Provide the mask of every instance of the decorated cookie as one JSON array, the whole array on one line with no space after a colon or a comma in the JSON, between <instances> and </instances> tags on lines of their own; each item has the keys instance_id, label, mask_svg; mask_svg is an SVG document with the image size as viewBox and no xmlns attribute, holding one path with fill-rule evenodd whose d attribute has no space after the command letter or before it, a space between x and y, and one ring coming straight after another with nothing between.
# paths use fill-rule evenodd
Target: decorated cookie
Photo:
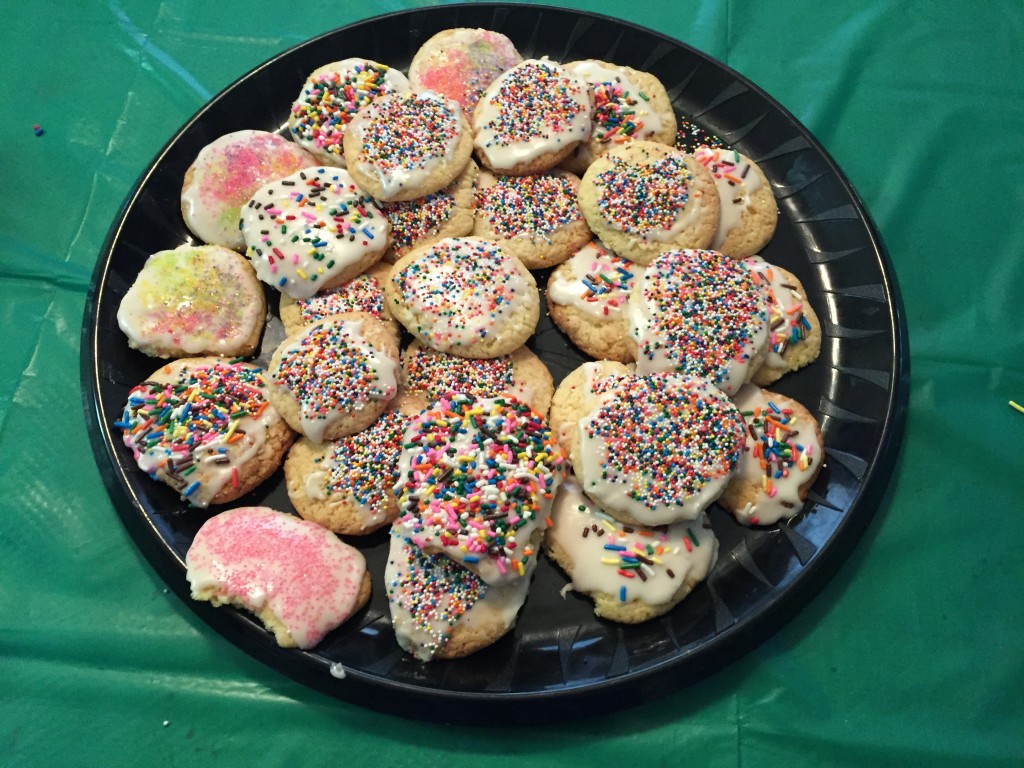
<instances>
[{"instance_id":1,"label":"decorated cookie","mask_svg":"<svg viewBox=\"0 0 1024 768\"><path fill-rule=\"evenodd\" d=\"M203 148L185 173L181 195L181 211L187 228L202 242L241 251L246 247L239 228L241 209L258 189L264 185L315 164L316 160L298 145L276 134L258 130L245 130L226 134Z\"/></svg>"},{"instance_id":2,"label":"decorated cookie","mask_svg":"<svg viewBox=\"0 0 1024 768\"><path fill-rule=\"evenodd\" d=\"M621 256L643 265L649 264L658 253L684 248L707 248L713 240L719 220L719 200L712 173L692 157L662 144L649 141L635 141L617 146L598 157L587 170L581 182L579 202L588 223L595 235Z\"/></svg>"},{"instance_id":3,"label":"decorated cookie","mask_svg":"<svg viewBox=\"0 0 1024 768\"><path fill-rule=\"evenodd\" d=\"M275 472L295 436L268 400L263 370L248 363L229 363L217 358L190 358L169 363L130 391L120 420L113 425L122 431L124 444L131 449L140 469L179 492L184 500L197 507L230 502L251 491Z\"/></svg>"},{"instance_id":4,"label":"decorated cookie","mask_svg":"<svg viewBox=\"0 0 1024 768\"><path fill-rule=\"evenodd\" d=\"M593 600L595 615L621 623L639 623L664 614L681 602L699 582L705 579L717 560L718 542L704 513L694 520L653 527L625 525L606 514L584 494L575 478L570 478L560 487L552 508L552 526L544 539L544 549L569 577L571 590L585 594Z\"/></svg>"},{"instance_id":5,"label":"decorated cookie","mask_svg":"<svg viewBox=\"0 0 1024 768\"><path fill-rule=\"evenodd\" d=\"M293 299L285 294L281 296L279 308L280 317L287 335L295 334L304 327L334 315L355 312L365 313L395 325L384 299L383 286L390 273L390 265L379 261L363 273L342 284L304 299Z\"/></svg>"},{"instance_id":6,"label":"decorated cookie","mask_svg":"<svg viewBox=\"0 0 1024 768\"><path fill-rule=\"evenodd\" d=\"M821 327L815 312L805 297L806 293L802 285L795 275L780 267L769 264L760 257L756 256L743 260L743 264L759 282L768 299L769 327L768 349L763 363L754 373L751 381L759 386L767 386L781 378L785 373L796 370L815 360L820 352L821 340Z\"/></svg>"},{"instance_id":7,"label":"decorated cookie","mask_svg":"<svg viewBox=\"0 0 1024 768\"><path fill-rule=\"evenodd\" d=\"M368 534L390 523L398 516L398 506L393 490L397 475L397 464L405 434L412 418L428 405L425 396L414 394L399 394L389 404L388 409L369 427L355 434L318 444L303 436L291 447L284 465L287 493L299 515L339 534L358 535Z\"/></svg>"},{"instance_id":8,"label":"decorated cookie","mask_svg":"<svg viewBox=\"0 0 1024 768\"><path fill-rule=\"evenodd\" d=\"M489 585L473 572L443 554L427 554L393 528L385 577L385 582L396 639L402 648L422 661L462 658L492 644L503 636L514 626L519 610L525 601L537 558L532 555L524 558L524 577L503 585Z\"/></svg>"},{"instance_id":9,"label":"decorated cookie","mask_svg":"<svg viewBox=\"0 0 1024 768\"><path fill-rule=\"evenodd\" d=\"M117 320L131 347L151 356L169 358L208 355L232 357L251 355L258 343L266 320L266 303L262 286L248 262L236 252L217 246L182 246L176 249L158 252L150 256L119 305Z\"/></svg>"},{"instance_id":10,"label":"decorated cookie","mask_svg":"<svg viewBox=\"0 0 1024 768\"><path fill-rule=\"evenodd\" d=\"M753 276L744 266L714 251L683 250L662 253L645 269L630 298L627 314L630 344L636 346L637 372L673 371L705 377L730 396L754 374L763 361L768 341L768 312L766 296Z\"/></svg>"},{"instance_id":11,"label":"decorated cookie","mask_svg":"<svg viewBox=\"0 0 1024 768\"><path fill-rule=\"evenodd\" d=\"M417 199L445 188L464 170L472 152L472 137L469 125L457 103L434 94L395 93L382 96L359 111L349 124L343 141L348 168L357 184L381 201L405 201Z\"/></svg>"},{"instance_id":12,"label":"decorated cookie","mask_svg":"<svg viewBox=\"0 0 1024 768\"><path fill-rule=\"evenodd\" d=\"M823 440L817 420L805 407L790 398L749 384L743 386L733 398L747 424L747 435L737 471L718 502L745 525L769 525L794 516L801 511L809 490L821 469L824 457Z\"/></svg>"},{"instance_id":13,"label":"decorated cookie","mask_svg":"<svg viewBox=\"0 0 1024 768\"><path fill-rule=\"evenodd\" d=\"M580 144L561 165L578 174L583 174L594 158L616 146L633 141L646 140L671 145L676 137L676 120L671 103L663 85L654 75L627 67L594 60L572 62L564 66L568 71L585 79L593 92L594 108L592 118L593 128L589 140Z\"/></svg>"},{"instance_id":14,"label":"decorated cookie","mask_svg":"<svg viewBox=\"0 0 1024 768\"><path fill-rule=\"evenodd\" d=\"M463 357L486 358L509 354L523 345L534 332L539 316L539 295L533 275L515 258L505 253L497 243L476 238L451 238L414 250L395 263L385 287L385 293L391 313L408 331L432 348Z\"/></svg>"},{"instance_id":15,"label":"decorated cookie","mask_svg":"<svg viewBox=\"0 0 1024 768\"><path fill-rule=\"evenodd\" d=\"M461 392L483 397L493 397L506 394L528 404L541 416L547 416L554 388L552 376L543 361L524 346L507 355L485 359L464 358L431 349L418 341L413 341L403 354L401 380L402 389L422 393L431 402L449 394Z\"/></svg>"},{"instance_id":16,"label":"decorated cookie","mask_svg":"<svg viewBox=\"0 0 1024 768\"><path fill-rule=\"evenodd\" d=\"M291 109L288 124L293 139L321 162L332 166L345 167L343 137L348 125L357 111L383 94L408 92L410 83L402 73L385 65L366 59L350 58L319 67L309 75Z\"/></svg>"},{"instance_id":17,"label":"decorated cookie","mask_svg":"<svg viewBox=\"0 0 1024 768\"><path fill-rule=\"evenodd\" d=\"M306 298L347 281L365 271L382 257L388 246L389 223L368 195L356 186L347 171L337 168L321 167L306 169L260 188L243 209L242 230L249 256L260 279L293 298Z\"/></svg>"},{"instance_id":18,"label":"decorated cookie","mask_svg":"<svg viewBox=\"0 0 1024 768\"><path fill-rule=\"evenodd\" d=\"M254 613L274 635L279 646L308 649L318 644L328 632L337 627L368 602L372 590L363 555L320 526L265 507L243 507L220 513L206 521L198 531L186 555L186 574L194 600L211 602L216 606L230 604Z\"/></svg>"},{"instance_id":19,"label":"decorated cookie","mask_svg":"<svg viewBox=\"0 0 1024 768\"><path fill-rule=\"evenodd\" d=\"M442 553L465 566L491 585L506 584L526 576L525 560L531 557L543 533L552 497L567 469L565 457L543 419L525 404L511 398L478 398L465 393L442 398L415 419L407 434L399 464L399 480L396 486L400 509L396 530L427 554Z\"/></svg>"},{"instance_id":20,"label":"decorated cookie","mask_svg":"<svg viewBox=\"0 0 1024 768\"><path fill-rule=\"evenodd\" d=\"M426 41L415 54L409 68L409 79L412 89L419 93L430 91L456 101L467 115L472 115L482 92L496 77L520 63L522 59L510 39L500 33L483 29L457 28L439 32Z\"/></svg>"},{"instance_id":21,"label":"decorated cookie","mask_svg":"<svg viewBox=\"0 0 1024 768\"><path fill-rule=\"evenodd\" d=\"M719 148L700 147L693 154L694 158L712 172L719 195L720 213L718 229L710 247L739 260L756 254L770 241L777 225L778 211L773 192L766 176L755 163L735 150Z\"/></svg>"},{"instance_id":22,"label":"decorated cookie","mask_svg":"<svg viewBox=\"0 0 1024 768\"><path fill-rule=\"evenodd\" d=\"M540 269L561 263L590 240L592 236L577 203L579 179L567 171L555 171L529 176L499 176L483 171L478 177L474 235L499 242L504 250L517 258L529 269Z\"/></svg>"},{"instance_id":23,"label":"decorated cookie","mask_svg":"<svg viewBox=\"0 0 1024 768\"><path fill-rule=\"evenodd\" d=\"M488 86L477 104L473 118L474 144L479 161L489 169L504 175L523 175L540 173L556 166L571 153L578 143L587 139L591 131L591 92L586 82L554 62L543 60L526 60L504 73Z\"/></svg>"},{"instance_id":24,"label":"decorated cookie","mask_svg":"<svg viewBox=\"0 0 1024 768\"><path fill-rule=\"evenodd\" d=\"M625 363L633 362L634 358L626 339L625 308L641 267L618 256L596 239L581 248L567 261L556 268L549 277L546 294L548 311L555 324L568 335L571 341L585 353L598 360L613 360Z\"/></svg>"},{"instance_id":25,"label":"decorated cookie","mask_svg":"<svg viewBox=\"0 0 1024 768\"><path fill-rule=\"evenodd\" d=\"M652 526L694 519L721 494L735 469L744 440L745 426L739 411L723 393L704 379L676 374L598 376L584 365L583 375L571 374L560 384L553 400L551 422L561 443L567 444L572 463L583 490L609 514L626 523ZM616 364L602 363L597 373L613 372Z\"/></svg>"},{"instance_id":26,"label":"decorated cookie","mask_svg":"<svg viewBox=\"0 0 1024 768\"><path fill-rule=\"evenodd\" d=\"M293 429L318 443L353 434L367 428L378 418L397 391L398 345L392 330L382 321L370 315L354 313L334 316L309 326L284 340L273 354L267 374L270 400Z\"/></svg>"}]
</instances>

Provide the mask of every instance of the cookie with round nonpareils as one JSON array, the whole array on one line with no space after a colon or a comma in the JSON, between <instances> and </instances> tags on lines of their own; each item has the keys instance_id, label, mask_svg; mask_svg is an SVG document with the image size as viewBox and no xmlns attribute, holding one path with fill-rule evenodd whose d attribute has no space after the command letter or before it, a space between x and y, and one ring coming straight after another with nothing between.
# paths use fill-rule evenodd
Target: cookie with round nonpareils
<instances>
[{"instance_id":1,"label":"cookie with round nonpareils","mask_svg":"<svg viewBox=\"0 0 1024 768\"><path fill-rule=\"evenodd\" d=\"M282 647L313 648L329 633L369 602L372 586L363 555L322 527L266 507L243 507L220 513L206 521L195 536L185 556L186 574L194 600L211 602L214 606L231 605L252 612L260 619Z\"/></svg>"},{"instance_id":2,"label":"cookie with round nonpareils","mask_svg":"<svg viewBox=\"0 0 1024 768\"><path fill-rule=\"evenodd\" d=\"M553 394L549 416L549 420L553 433L567 455L571 457L578 448L579 443L578 422L586 414L598 407L602 395L623 377L634 374L634 366L610 360L599 360L582 364L564 377Z\"/></svg>"},{"instance_id":3,"label":"cookie with round nonpareils","mask_svg":"<svg viewBox=\"0 0 1024 768\"><path fill-rule=\"evenodd\" d=\"M114 426L122 431L123 443L132 450L138 468L177 491L183 500L197 507L227 503L253 490L276 471L295 435L270 402L263 369L244 362L231 363L217 357L179 359L158 369L146 381L130 389L126 405Z\"/></svg>"},{"instance_id":4,"label":"cookie with round nonpareils","mask_svg":"<svg viewBox=\"0 0 1024 768\"><path fill-rule=\"evenodd\" d=\"M707 248L713 240L719 221L719 198L711 173L691 156L659 143L648 141L636 141L617 146L596 159L584 174L580 188L580 206L593 233L619 255L643 265L649 264L659 253L686 248Z\"/></svg>"},{"instance_id":5,"label":"cookie with round nonpareils","mask_svg":"<svg viewBox=\"0 0 1024 768\"><path fill-rule=\"evenodd\" d=\"M809 490L820 472L825 456L820 426L814 416L802 405L791 398L749 384L742 386L733 399L747 423L747 434L737 471L719 500L720 504L745 525L771 525L799 514L803 507Z\"/></svg>"},{"instance_id":6,"label":"cookie with round nonpareils","mask_svg":"<svg viewBox=\"0 0 1024 768\"><path fill-rule=\"evenodd\" d=\"M308 298L294 299L284 293L280 298L279 313L286 335L293 335L309 325L334 315L355 312L367 313L397 328L397 324L388 311L382 287L390 273L390 265L378 261L365 272L344 283L320 292Z\"/></svg>"},{"instance_id":7,"label":"cookie with round nonpareils","mask_svg":"<svg viewBox=\"0 0 1024 768\"><path fill-rule=\"evenodd\" d=\"M248 356L257 348L266 318L266 302L262 285L248 261L236 252L219 246L181 246L173 250L160 251L150 256L122 299L117 312L118 325L128 338L129 346L151 356L169 358L209 355L229 357Z\"/></svg>"}]
</instances>

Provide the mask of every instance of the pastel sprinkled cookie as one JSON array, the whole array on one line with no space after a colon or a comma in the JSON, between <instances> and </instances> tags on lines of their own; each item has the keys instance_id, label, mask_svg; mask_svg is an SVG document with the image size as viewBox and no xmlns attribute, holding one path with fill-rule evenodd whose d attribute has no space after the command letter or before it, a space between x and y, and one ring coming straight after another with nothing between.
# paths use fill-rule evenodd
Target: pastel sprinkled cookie
<instances>
[{"instance_id":1,"label":"pastel sprinkled cookie","mask_svg":"<svg viewBox=\"0 0 1024 768\"><path fill-rule=\"evenodd\" d=\"M263 371L255 365L227 362L217 358L191 358L175 361L156 371L148 380L132 388L119 421L113 425L122 431L124 444L131 449L140 469L179 492L182 498L197 507L230 502L251 491L274 473L295 436L269 401Z\"/></svg>"},{"instance_id":2,"label":"pastel sprinkled cookie","mask_svg":"<svg viewBox=\"0 0 1024 768\"><path fill-rule=\"evenodd\" d=\"M287 335L293 335L304 327L334 315L355 312L365 313L397 326L387 308L382 287L390 272L390 265L378 261L365 272L344 283L305 299L295 299L283 294L280 299L279 314Z\"/></svg>"},{"instance_id":3,"label":"pastel sprinkled cookie","mask_svg":"<svg viewBox=\"0 0 1024 768\"><path fill-rule=\"evenodd\" d=\"M714 251L683 250L663 253L645 269L631 296L627 313L630 344L636 346L637 372L673 371L706 377L727 394L732 394L754 374L763 361L768 341L768 312L766 298L752 274L742 265Z\"/></svg>"},{"instance_id":4,"label":"pastel sprinkled cookie","mask_svg":"<svg viewBox=\"0 0 1024 768\"><path fill-rule=\"evenodd\" d=\"M309 326L284 340L274 353L268 370L269 398L293 429L318 443L356 433L366 428L378 418L397 391L398 347L394 334L383 322L370 315L354 313L334 316Z\"/></svg>"},{"instance_id":5,"label":"pastel sprinkled cookie","mask_svg":"<svg viewBox=\"0 0 1024 768\"><path fill-rule=\"evenodd\" d=\"M479 168L471 158L461 174L446 188L418 199L402 202L382 202L378 205L390 222L392 235L390 245L384 257L384 262L393 263L414 248L425 246L449 237L461 237L470 234L474 226L475 186Z\"/></svg>"},{"instance_id":6,"label":"pastel sprinkled cookie","mask_svg":"<svg viewBox=\"0 0 1024 768\"><path fill-rule=\"evenodd\" d=\"M580 144L561 165L578 174L583 174L594 158L620 144L640 140L649 140L671 146L676 136L676 121L671 102L661 82L653 74L597 60L585 60L565 64L567 70L585 79L592 89L594 104L592 119L593 127L589 140Z\"/></svg>"},{"instance_id":7,"label":"pastel sprinkled cookie","mask_svg":"<svg viewBox=\"0 0 1024 768\"><path fill-rule=\"evenodd\" d=\"M539 173L554 167L570 154L578 143L587 139L591 131L591 94L586 82L554 62L546 60L526 60L501 75L485 91L477 104L473 119L474 143L477 156L483 165L498 173L506 175L523 175Z\"/></svg>"},{"instance_id":8,"label":"pastel sprinkled cookie","mask_svg":"<svg viewBox=\"0 0 1024 768\"><path fill-rule=\"evenodd\" d=\"M408 75L412 89L417 92L431 91L458 102L467 115L472 115L478 101L485 88L499 75L520 63L522 59L509 38L500 33L484 29L456 28L442 31L431 37L418 49L411 62Z\"/></svg>"},{"instance_id":9,"label":"pastel sprinkled cookie","mask_svg":"<svg viewBox=\"0 0 1024 768\"><path fill-rule=\"evenodd\" d=\"M345 167L343 137L349 123L357 111L383 94L408 92L409 84L405 76L397 70L374 61L356 58L351 58L321 66L310 74L292 106L288 122L290 132L295 142L315 156L321 162L335 166Z\"/></svg>"},{"instance_id":10,"label":"pastel sprinkled cookie","mask_svg":"<svg viewBox=\"0 0 1024 768\"><path fill-rule=\"evenodd\" d=\"M808 301L803 286L795 275L780 267L769 264L757 255L743 260L742 264L755 276L768 299L769 324L768 349L763 363L755 372L751 381L759 386L767 386L781 378L785 373L796 370L814 361L819 355L821 343L821 327L816 314Z\"/></svg>"},{"instance_id":11,"label":"pastel sprinkled cookie","mask_svg":"<svg viewBox=\"0 0 1024 768\"><path fill-rule=\"evenodd\" d=\"M549 277L546 294L548 310L553 321L581 350L595 359L614 360L624 363L633 362L634 358L626 339L627 330L624 321L625 308L638 274L642 268L618 256L596 239L581 248L567 261L557 267Z\"/></svg>"},{"instance_id":12,"label":"pastel sprinkled cookie","mask_svg":"<svg viewBox=\"0 0 1024 768\"><path fill-rule=\"evenodd\" d=\"M158 252L150 256L119 305L117 320L131 347L154 357L177 358L198 355L216 355L230 357L250 355L258 344L266 317L266 303L262 286L248 262L236 252L217 246L182 247Z\"/></svg>"},{"instance_id":13,"label":"pastel sprinkled cookie","mask_svg":"<svg viewBox=\"0 0 1024 768\"><path fill-rule=\"evenodd\" d=\"M588 223L595 235L620 255L645 266L659 253L682 248L705 248L710 245L717 229L720 209L718 195L711 172L690 156L662 144L648 141L635 141L617 146L598 157L587 170L581 182L579 202Z\"/></svg>"},{"instance_id":14,"label":"pastel sprinkled cookie","mask_svg":"<svg viewBox=\"0 0 1024 768\"><path fill-rule=\"evenodd\" d=\"M242 230L249 256L261 280L293 298L307 298L317 293L350 280L380 260L388 246L389 223L368 195L355 185L347 171L336 167L309 168L260 188L243 209Z\"/></svg>"},{"instance_id":15,"label":"pastel sprinkled cookie","mask_svg":"<svg viewBox=\"0 0 1024 768\"><path fill-rule=\"evenodd\" d=\"M388 408L373 424L358 433L320 444L303 437L292 446L284 465L286 486L289 497L300 516L339 534L356 535L368 534L392 522L398 516L398 507L393 488L397 475L397 464L406 431L413 417L426 407L428 401L421 395L398 394L391 402Z\"/></svg>"},{"instance_id":16,"label":"pastel sprinkled cookie","mask_svg":"<svg viewBox=\"0 0 1024 768\"><path fill-rule=\"evenodd\" d=\"M801 511L809 490L822 467L824 456L822 435L817 421L805 407L790 398L747 384L733 398L747 424L746 441L736 473L718 502L745 525L769 525L794 516Z\"/></svg>"},{"instance_id":17,"label":"pastel sprinkled cookie","mask_svg":"<svg viewBox=\"0 0 1024 768\"><path fill-rule=\"evenodd\" d=\"M665 614L685 598L699 582L705 579L717 560L718 542L704 513L694 520L653 527L625 525L607 515L584 494L575 478L569 478L559 489L551 513L553 523L544 540L544 549L569 577L571 589L593 598L595 615L617 622L635 624Z\"/></svg>"},{"instance_id":18,"label":"pastel sprinkled cookie","mask_svg":"<svg viewBox=\"0 0 1024 768\"><path fill-rule=\"evenodd\" d=\"M565 408L557 390L552 410L552 424L558 429L559 439L568 439L573 466L584 491L611 516L629 524L658 525L694 519L721 494L734 471L744 442L745 426L741 414L728 398L706 380L689 376L660 373L656 374L623 376L592 398L581 397L575 407Z\"/></svg>"},{"instance_id":19,"label":"pastel sprinkled cookie","mask_svg":"<svg viewBox=\"0 0 1024 768\"><path fill-rule=\"evenodd\" d=\"M265 507L243 507L221 513L207 520L197 533L186 555L186 574L194 600L211 602L216 606L230 604L256 614L282 647L311 648L368 602L372 589L363 555L320 526Z\"/></svg>"},{"instance_id":20,"label":"pastel sprinkled cookie","mask_svg":"<svg viewBox=\"0 0 1024 768\"><path fill-rule=\"evenodd\" d=\"M735 150L719 148L701 147L693 152L693 157L712 172L719 195L720 213L718 228L711 247L737 260L756 254L772 239L777 223L778 211L773 192L767 178L757 164Z\"/></svg>"},{"instance_id":21,"label":"pastel sprinkled cookie","mask_svg":"<svg viewBox=\"0 0 1024 768\"><path fill-rule=\"evenodd\" d=\"M450 238L413 251L397 261L385 286L385 292L392 314L411 333L432 348L464 357L485 358L508 354L523 345L534 332L539 316L539 295L533 275L515 258L505 253L497 243L476 238Z\"/></svg>"},{"instance_id":22,"label":"pastel sprinkled cookie","mask_svg":"<svg viewBox=\"0 0 1024 768\"><path fill-rule=\"evenodd\" d=\"M379 201L408 201L433 193L449 185L464 170L472 152L472 134L458 103L431 93L420 94L402 93L382 96L359 111L349 124L343 141L348 167L357 183Z\"/></svg>"},{"instance_id":23,"label":"pastel sprinkled cookie","mask_svg":"<svg viewBox=\"0 0 1024 768\"><path fill-rule=\"evenodd\" d=\"M517 258L529 269L539 269L559 264L590 240L592 236L577 203L579 179L568 171L556 171L526 176L497 176L482 170L477 185L474 235L499 242L504 250Z\"/></svg>"},{"instance_id":24,"label":"pastel sprinkled cookie","mask_svg":"<svg viewBox=\"0 0 1024 768\"><path fill-rule=\"evenodd\" d=\"M313 157L296 144L276 134L258 130L243 130L224 135L202 149L185 173L181 195L181 210L186 226L198 238L207 244L218 245L240 251L246 247L239 228L241 209L258 189L267 183L284 177L317 163Z\"/></svg>"},{"instance_id":25,"label":"pastel sprinkled cookie","mask_svg":"<svg viewBox=\"0 0 1024 768\"><path fill-rule=\"evenodd\" d=\"M533 557L526 562L524 577L506 585L489 585L471 571L443 554L425 554L407 538L393 529L385 575L385 582L396 639L401 647L421 661L462 658L494 643L514 626L519 611L525 601L537 559Z\"/></svg>"},{"instance_id":26,"label":"pastel sprinkled cookie","mask_svg":"<svg viewBox=\"0 0 1024 768\"><path fill-rule=\"evenodd\" d=\"M464 358L434 350L414 340L403 354L401 378L402 389L422 393L432 402L445 395L461 392L484 397L493 397L506 394L528 404L542 417L548 413L554 388L552 376L543 361L524 346L507 355L485 359Z\"/></svg>"},{"instance_id":27,"label":"pastel sprinkled cookie","mask_svg":"<svg viewBox=\"0 0 1024 768\"><path fill-rule=\"evenodd\" d=\"M409 429L399 464L399 480L396 486L401 513L397 524L399 533L428 554L443 553L476 573L490 585L507 584L526 575L525 563L535 556L553 495L567 470L565 457L543 419L527 405L512 398L478 398L464 393L442 398L417 418Z\"/></svg>"}]
</instances>

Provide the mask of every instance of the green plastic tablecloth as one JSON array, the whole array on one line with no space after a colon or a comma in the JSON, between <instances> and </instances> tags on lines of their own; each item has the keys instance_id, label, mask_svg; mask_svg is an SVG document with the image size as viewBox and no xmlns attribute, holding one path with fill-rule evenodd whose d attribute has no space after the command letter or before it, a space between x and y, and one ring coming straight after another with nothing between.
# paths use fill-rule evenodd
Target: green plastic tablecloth
<instances>
[{"instance_id":1,"label":"green plastic tablecloth","mask_svg":"<svg viewBox=\"0 0 1024 768\"><path fill-rule=\"evenodd\" d=\"M315 693L254 660L207 627L156 576L125 532L100 480L83 420L79 376L79 332L93 268L109 226L132 184L172 133L212 95L273 54L327 30L380 13L417 6L408 2L204 3L186 0L8 4L0 31L3 52L0 170L11 190L0 214L4 339L0 381L0 765L469 765L483 761L495 765L1021 765L1024 760L1024 507L1021 503L1024 415L1007 406L1010 399L1023 400L1024 171L1024 5L1018 0L977 5L941 0L824 3L819 0L567 3L656 28L723 61L768 91L810 129L849 177L882 232L902 288L911 335L913 383L905 441L886 499L850 558L803 612L753 652L699 684L635 709L532 730L444 727L390 717Z\"/></svg>"}]
</instances>

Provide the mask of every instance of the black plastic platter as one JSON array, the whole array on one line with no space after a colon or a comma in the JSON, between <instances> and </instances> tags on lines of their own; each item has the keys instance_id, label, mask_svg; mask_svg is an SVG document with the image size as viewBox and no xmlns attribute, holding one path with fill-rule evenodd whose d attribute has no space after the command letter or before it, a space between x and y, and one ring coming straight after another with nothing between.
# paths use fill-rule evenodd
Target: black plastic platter
<instances>
[{"instance_id":1,"label":"black plastic platter","mask_svg":"<svg viewBox=\"0 0 1024 768\"><path fill-rule=\"evenodd\" d=\"M260 66L214 98L170 140L129 195L100 254L84 319L82 357L83 393L98 464L123 523L155 570L210 626L244 650L292 678L337 697L401 715L463 723L544 721L632 705L681 687L729 663L773 633L812 598L856 544L884 494L900 443L908 395L907 333L897 286L881 241L854 191L822 148L788 112L741 75L680 42L611 18L547 7L477 4L420 9L366 20L303 43ZM202 147L227 132L245 129L280 130L307 74L323 63L361 55L405 70L418 47L437 31L454 27L482 27L508 34L524 57L549 56L558 62L594 57L654 73L666 86L678 116L721 138L758 162L771 180L780 210L779 230L762 255L798 275L823 325L822 354L814 364L781 380L773 389L797 399L817 415L822 425L828 459L802 514L787 524L747 529L716 507L710 513L722 553L709 579L665 617L635 626L620 626L594 618L588 599L561 592L567 578L543 559L516 628L497 644L464 660L421 664L400 650L393 637L382 578L388 543L386 533L350 541L364 552L376 584L371 604L309 652L280 649L258 622L241 612L189 600L183 558L197 529L214 511L188 509L175 493L138 471L114 426L131 387L147 378L161 364L130 349L115 320L119 302L149 254L192 241L178 211L182 175ZM585 359L543 315L532 345L558 381ZM236 505L259 504L292 511L280 473Z\"/></svg>"}]
</instances>

